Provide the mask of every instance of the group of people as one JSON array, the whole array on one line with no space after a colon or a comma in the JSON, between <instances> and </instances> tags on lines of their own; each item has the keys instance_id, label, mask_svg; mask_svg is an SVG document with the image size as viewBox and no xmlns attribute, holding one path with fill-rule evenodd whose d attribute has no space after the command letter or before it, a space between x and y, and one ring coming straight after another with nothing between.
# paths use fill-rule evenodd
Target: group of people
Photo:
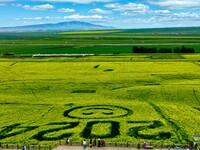
<instances>
[{"instance_id":1,"label":"group of people","mask_svg":"<svg viewBox=\"0 0 200 150\"><path fill-rule=\"evenodd\" d=\"M189 150L194 150L192 149L196 150L200 150L198 148L198 143L196 142L192 143L194 142L190 141L189 146Z\"/></svg>"},{"instance_id":2,"label":"group of people","mask_svg":"<svg viewBox=\"0 0 200 150\"><path fill-rule=\"evenodd\" d=\"M26 150L26 144L24 143L23 147L22 145L22 150Z\"/></svg>"},{"instance_id":3,"label":"group of people","mask_svg":"<svg viewBox=\"0 0 200 150\"><path fill-rule=\"evenodd\" d=\"M99 137L96 141L96 137L94 140L90 139L89 143L89 147L92 148L92 146L103 147L105 146L105 139L100 139ZM87 146L87 142L84 138L83 143L84 150Z\"/></svg>"},{"instance_id":4,"label":"group of people","mask_svg":"<svg viewBox=\"0 0 200 150\"><path fill-rule=\"evenodd\" d=\"M89 141L89 147L92 148L93 146L97 147L95 146L100 147L104 147L105 145L105 139L99 139L101 138L96 139L96 137L93 141L92 137ZM199 143L195 142L190 141L189 146L189 150L199 150L198 148L198 144ZM83 148L85 149L87 146L87 142L85 138L83 141ZM144 141L143 145L142 145L144 149L148 146L147 145L145 141ZM66 138L66 144L69 144L70 142L69 138ZM26 145L24 144L22 148L22 150L26 150ZM138 142L137 148L140 149L140 145Z\"/></svg>"},{"instance_id":5,"label":"group of people","mask_svg":"<svg viewBox=\"0 0 200 150\"><path fill-rule=\"evenodd\" d=\"M99 139L101 138L96 139L96 137L93 141L92 137L89 141L89 147L92 148L93 146L97 147L95 146L100 147L104 147L105 145L105 139ZM85 138L83 141L83 144L84 150L87 146L87 142ZM70 144L70 139L68 138L66 138L66 143L67 145Z\"/></svg>"}]
</instances>

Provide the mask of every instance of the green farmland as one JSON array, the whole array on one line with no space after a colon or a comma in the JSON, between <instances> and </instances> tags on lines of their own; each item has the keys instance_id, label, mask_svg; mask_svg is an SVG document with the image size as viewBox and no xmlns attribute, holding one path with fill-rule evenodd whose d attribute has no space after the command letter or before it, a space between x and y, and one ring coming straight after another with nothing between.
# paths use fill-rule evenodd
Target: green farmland
<instances>
[{"instance_id":1,"label":"green farmland","mask_svg":"<svg viewBox=\"0 0 200 150\"><path fill-rule=\"evenodd\" d=\"M32 32L28 33L11 33L0 33L0 44L123 44L137 44L160 43L199 43L200 39L200 29L198 28L171 28L167 29L147 29L125 30L107 30L91 31L61 32L63 33L57 32L42 32L36 33Z\"/></svg>"},{"instance_id":2,"label":"green farmland","mask_svg":"<svg viewBox=\"0 0 200 150\"><path fill-rule=\"evenodd\" d=\"M67 53L71 54L88 53L101 54L124 53L132 53L132 48L139 45L148 48L154 47L164 49L169 48L173 49L177 47L179 48L185 46L190 48L194 48L195 52L198 53L200 52L200 28L170 28L168 29L148 29L126 30L110 30L90 31L68 32L57 32L25 33L0 33L0 54L12 53L17 54L35 54L39 53L52 54L60 54Z\"/></svg>"},{"instance_id":3,"label":"green farmland","mask_svg":"<svg viewBox=\"0 0 200 150\"><path fill-rule=\"evenodd\" d=\"M60 140L64 140L68 137L73 141L81 141L85 138L105 138L107 142L138 142L157 143L178 144L187 143L192 140L194 135L200 135L200 38L200 33L199 28L186 28L178 29L173 29L120 30L96 31L89 31L54 33L0 33L0 143L21 143L25 142L28 144L55 144ZM147 48L170 49L180 48L183 46L193 48L195 53L145 53L141 54L132 52L133 46L139 45ZM95 54L95 56L81 57L32 57L32 54L67 54Z\"/></svg>"},{"instance_id":4,"label":"green farmland","mask_svg":"<svg viewBox=\"0 0 200 150\"><path fill-rule=\"evenodd\" d=\"M145 141L155 143L159 142L166 143L188 143L188 141L193 139L194 134L200 134L200 71L199 54L194 54L166 56L166 54L160 55L153 55L152 59L147 58L143 55L114 56L97 56L81 58L0 58L0 80L1 84L0 89L0 142L5 143L19 143L25 142L31 144L48 144L55 143L68 137L72 140L79 141L85 138L106 138L106 141L125 142L141 142Z\"/></svg>"}]
</instances>

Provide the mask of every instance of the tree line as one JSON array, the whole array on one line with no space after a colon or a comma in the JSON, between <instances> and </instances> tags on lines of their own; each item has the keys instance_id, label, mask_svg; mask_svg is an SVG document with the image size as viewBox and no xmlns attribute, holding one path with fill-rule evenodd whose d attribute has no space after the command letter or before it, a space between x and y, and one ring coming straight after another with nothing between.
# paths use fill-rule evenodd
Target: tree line
<instances>
[{"instance_id":1,"label":"tree line","mask_svg":"<svg viewBox=\"0 0 200 150\"><path fill-rule=\"evenodd\" d=\"M161 48L151 47L147 47L135 46L132 48L132 52L135 53L195 53L195 49L193 48L182 46L183 47L168 48Z\"/></svg>"}]
</instances>

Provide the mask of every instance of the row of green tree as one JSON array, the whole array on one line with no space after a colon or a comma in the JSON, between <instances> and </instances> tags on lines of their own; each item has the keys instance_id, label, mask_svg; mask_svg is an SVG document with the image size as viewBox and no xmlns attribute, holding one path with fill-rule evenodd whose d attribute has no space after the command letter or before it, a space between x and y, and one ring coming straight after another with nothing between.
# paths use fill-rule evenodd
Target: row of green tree
<instances>
[{"instance_id":1,"label":"row of green tree","mask_svg":"<svg viewBox=\"0 0 200 150\"><path fill-rule=\"evenodd\" d=\"M132 52L135 53L195 53L195 49L193 48L185 47L185 46L173 48L163 48L149 47L145 47L135 46L132 48Z\"/></svg>"}]
</instances>

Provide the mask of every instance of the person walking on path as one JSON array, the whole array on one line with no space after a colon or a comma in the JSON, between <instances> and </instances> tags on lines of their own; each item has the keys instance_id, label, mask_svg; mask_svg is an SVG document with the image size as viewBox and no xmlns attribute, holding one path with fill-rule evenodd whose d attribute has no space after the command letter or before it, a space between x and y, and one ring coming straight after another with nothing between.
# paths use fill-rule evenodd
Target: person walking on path
<instances>
[{"instance_id":1,"label":"person walking on path","mask_svg":"<svg viewBox=\"0 0 200 150\"><path fill-rule=\"evenodd\" d=\"M137 144L137 149L140 149L140 143Z\"/></svg>"},{"instance_id":2,"label":"person walking on path","mask_svg":"<svg viewBox=\"0 0 200 150\"><path fill-rule=\"evenodd\" d=\"M97 142L96 144L96 137L93 142L93 146L96 146Z\"/></svg>"},{"instance_id":3,"label":"person walking on path","mask_svg":"<svg viewBox=\"0 0 200 150\"><path fill-rule=\"evenodd\" d=\"M105 140L103 138L101 141L102 147L106 146L105 145Z\"/></svg>"},{"instance_id":4,"label":"person walking on path","mask_svg":"<svg viewBox=\"0 0 200 150\"><path fill-rule=\"evenodd\" d=\"M68 145L70 141L69 138L66 138L66 144Z\"/></svg>"},{"instance_id":5,"label":"person walking on path","mask_svg":"<svg viewBox=\"0 0 200 150\"><path fill-rule=\"evenodd\" d=\"M146 147L146 142L144 141L143 146L144 150Z\"/></svg>"},{"instance_id":6,"label":"person walking on path","mask_svg":"<svg viewBox=\"0 0 200 150\"><path fill-rule=\"evenodd\" d=\"M190 141L189 146L189 150L192 150L193 148L193 143L194 142Z\"/></svg>"},{"instance_id":7,"label":"person walking on path","mask_svg":"<svg viewBox=\"0 0 200 150\"><path fill-rule=\"evenodd\" d=\"M101 142L99 137L98 139L98 147L100 147Z\"/></svg>"},{"instance_id":8,"label":"person walking on path","mask_svg":"<svg viewBox=\"0 0 200 150\"><path fill-rule=\"evenodd\" d=\"M90 144L89 145L91 149L92 147L92 139L90 139Z\"/></svg>"},{"instance_id":9,"label":"person walking on path","mask_svg":"<svg viewBox=\"0 0 200 150\"><path fill-rule=\"evenodd\" d=\"M83 148L86 149L87 145L85 138L83 141Z\"/></svg>"},{"instance_id":10,"label":"person walking on path","mask_svg":"<svg viewBox=\"0 0 200 150\"><path fill-rule=\"evenodd\" d=\"M198 150L198 144L197 141L194 145L194 150Z\"/></svg>"},{"instance_id":11,"label":"person walking on path","mask_svg":"<svg viewBox=\"0 0 200 150\"><path fill-rule=\"evenodd\" d=\"M22 145L22 150L26 150L26 143L24 143L23 147Z\"/></svg>"}]
</instances>

